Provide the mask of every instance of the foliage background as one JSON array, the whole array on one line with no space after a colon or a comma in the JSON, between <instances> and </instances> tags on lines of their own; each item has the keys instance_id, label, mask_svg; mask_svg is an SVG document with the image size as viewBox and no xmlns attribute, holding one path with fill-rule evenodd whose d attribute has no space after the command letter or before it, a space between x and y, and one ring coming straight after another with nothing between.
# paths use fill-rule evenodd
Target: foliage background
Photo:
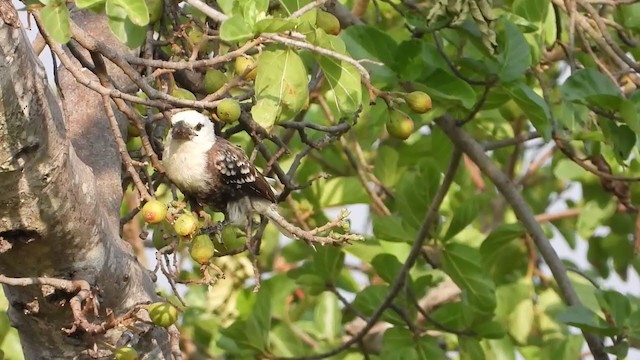
<instances>
[{"instance_id":1,"label":"foliage background","mask_svg":"<svg viewBox=\"0 0 640 360\"><path fill-rule=\"evenodd\" d=\"M356 244L346 248L347 252L372 264L377 274L369 279L372 283L378 281L376 285L368 287L369 291L362 295L361 290L367 283L353 281L347 277L341 278L331 270L335 259L342 259L337 249L321 249L316 255L301 249L295 243L284 246L291 262L306 259L312 268L310 276L300 280L300 276L294 276L296 282L278 275L264 281L260 295L255 300L247 290L236 293L236 302L229 302L227 307L215 302L215 296L208 296L202 287L190 287L186 299L190 306L182 319L184 333L190 336L199 349L212 355L218 355L225 351L236 351L241 354L246 350L247 340L255 340L255 338L242 339L242 330L227 330L226 335L220 335L219 328L231 325L227 317L238 304L239 317L248 316L250 321L255 321L264 326L266 308L270 307L271 314L281 315L284 310L278 306L285 300L281 295L273 295L270 303L265 304L260 302L268 297L270 288L280 290L299 287L311 294L318 291L316 279L311 276L318 273L327 280L334 281L337 277L341 282L338 286L349 289L354 293L361 293L360 298L354 305L358 311L364 312L365 317L370 315L380 297L384 292L383 284L393 278L393 269L397 260L405 258L409 244L391 241L381 243L380 248L372 251L367 245ZM583 212L579 217L574 216L555 220L560 234L551 232L550 228L546 229L549 235L554 234L554 245L564 251L560 251L561 256L572 261L580 268L586 269L590 267L595 267L587 271L589 276L601 277L600 283L603 288L614 288L627 292L637 293L637 274L635 270L627 271L628 266L637 267L636 261L627 255L631 253L630 244L606 233L595 232L595 224L604 223L624 230L613 233L619 235L629 231L629 219L621 220L625 224L617 223L620 218L613 215L615 199L601 189L597 178L586 173L574 165L557 151L539 171L540 177L553 179L549 188L545 185L533 186L525 191L525 195L534 209L540 214L551 214L564 211L562 201L549 208L546 195L555 191L550 186L557 186L569 200L565 202L570 208L581 208ZM340 324L347 321L343 318L354 314L345 315L338 311L338 299L333 292L326 291L313 298L309 304L302 303L300 320L296 322L299 330L312 336L318 352L324 349L331 349L338 343L343 330ZM466 211L471 213L463 213L469 223L477 217L483 208L467 210L465 204L476 185L459 173L457 181L459 187L455 193L445 201L443 212L447 215L445 224L441 229L441 239L456 235L455 242L475 246L484 239L483 232L473 228L468 228L461 232L447 236L447 232L454 214ZM400 169L406 170L403 161L410 162L415 159L406 155L418 153L415 158L428 157L435 161L435 166L442 172L451 148L441 131L423 139L417 139L417 134L405 146L394 143L389 147L402 149L398 153L408 157L399 159ZM516 339L525 343L532 328L519 329L515 326L531 313L530 304L521 306L522 317L516 315L515 319L505 319L509 311L517 311L518 304L508 304L507 299L519 290L521 285L525 287L523 298L527 298L527 282L522 283L520 279L493 279L503 287L498 287L498 316L500 321L513 327L509 330L512 339ZM619 112L624 110L607 108L613 102L609 97L619 97L617 90L612 93L610 88L598 84L608 83L608 79L589 71L573 89L568 89L567 98L573 98L578 104L586 98L589 106L603 106L607 111ZM387 314L385 319L397 325L394 332L388 332L383 341L387 346L383 348L382 356L390 356L398 354L385 353L385 348L406 349L408 357L425 357L420 351L438 351L430 337L424 337L424 349L414 347L410 332L404 328L405 320ZM490 120L501 116L495 107L479 114L471 128L475 135L482 139L513 136L513 130L510 125L503 123L495 124ZM401 182L400 176L401 172L389 158L396 156L393 151L386 152L382 150L372 157L375 167L374 173L387 185L393 186ZM629 150L622 157L615 153L617 145L622 142L607 142L603 151L609 159L617 161L614 169L632 176L637 167L635 158L637 151L635 145L624 147ZM369 202L365 193L350 190L357 188L358 182L351 187L348 180L339 185L347 188L341 193L325 187L323 193L332 194L337 198L320 199L323 205L345 205L361 202ZM588 142L594 139L604 140L618 129L603 129L594 125L598 122L577 124L573 118L566 125L575 126L572 130L572 140ZM304 352L287 341L297 334L283 326L277 325L268 336L278 355L290 355ZM358 38L358 31L354 30L351 34L353 37L348 45L351 55L358 56L358 50L362 51L363 57L377 56L378 61L383 59L388 50L375 46L367 47L365 34ZM588 298L588 306L595 311L601 311L601 306L594 296L595 291L583 278L573 277L574 284L578 289L583 299ZM244 259L228 265L235 275L230 281L237 287L240 281L251 278L251 267ZM380 239L397 240L407 240L403 235L401 239L390 239L398 234L392 223L385 223L377 229L374 221L373 235ZM524 175L530 164L525 158L531 159L546 150L531 145L531 149L521 152L527 155L518 160L517 167ZM6 333L3 343L3 349L9 358L17 358L15 331ZM453 99L442 89L426 89L434 98L438 107L438 99L442 104L448 101L455 102L461 99ZM487 354L503 347L508 341L501 338L497 340L484 340L482 344ZM391 74L373 70L372 74L374 78L374 83L383 88L386 81L393 87L394 81L386 79ZM589 241L589 264L576 259L571 248L585 249L586 241ZM377 119L376 130L382 130L385 118L375 112L383 105L379 104L366 111L373 113L369 119ZM381 14L391 24L394 19L394 10L385 2L380 2ZM415 71L426 64L420 63L412 67L410 63L399 67L411 81ZM459 345L466 354L472 354L478 343L461 341ZM524 69L514 70L514 75L502 72L503 81L515 80L520 76L524 76ZM564 345L564 354L574 354L580 351L579 340L575 340L575 345ZM619 276L616 271L624 277L628 276L636 285L625 288L622 283L616 280ZM493 153L495 161L507 163L509 151ZM560 304L555 293L542 292L537 294L541 299L545 296L549 296L549 303ZM606 249L597 248L597 242L605 238L617 243ZM461 91L461 96L467 96L471 105L480 92L472 93ZM427 118L417 118L416 122L424 124L430 123L431 119L440 113L431 113ZM586 324L584 319L571 319L566 322L573 322L590 329L593 324ZM267 269L274 265L266 254L261 260ZM518 258L511 254L499 256L496 260L509 259L517 262ZM425 275L433 276L416 270L412 277L416 281ZM407 190L407 197L414 196L413 189L403 189L402 185L398 185L397 191ZM400 38L401 29L395 28L388 32L393 36ZM613 262L599 261L604 253L613 257ZM507 24L507 33L519 39L517 34L518 30L512 31ZM576 181L582 182L582 188L567 186ZM372 10L367 15L370 20L375 21L376 14ZM600 324L596 328L607 334L607 326ZM397 210L406 218L409 210L403 211L398 204ZM457 343L454 336L444 336L448 342ZM579 339L567 335L566 327L558 332L569 338ZM453 81L450 74L440 79L441 83L447 83L444 79ZM509 263L505 267L517 268L523 264ZM631 298L633 310L637 310L637 299ZM513 214L507 213L505 218L510 222L514 221ZM396 255L398 259L386 257L381 253L390 253ZM513 6L527 7L523 3L516 1ZM443 71L447 70L446 64L437 63ZM460 254L464 254L471 250L461 247ZM497 104L504 102L505 96L496 99ZM227 336L235 341L225 343L226 339L220 336ZM478 228L484 228L480 220L476 220ZM222 282L215 286L221 289L226 285ZM374 255L380 256L377 268ZM514 305L511 309L505 310L500 307ZM480 195L477 201L489 201ZM575 237L573 233L575 228L581 237ZM249 314L259 314L260 318L252 318ZM355 129L365 133L371 129ZM354 215L364 217L368 214L357 213ZM413 225L417 225L421 215L418 216ZM414 174L414 176L428 176L423 173ZM543 266L541 277L547 274ZM255 334L258 338L266 336L264 334ZM431 84L435 84L439 81L431 79ZM452 106L452 111L462 111ZM436 111L444 112L444 106ZM573 95L570 90L575 91L579 95ZM358 358L355 351L352 358ZM316 116L311 109L311 117ZM628 138L625 132L621 137ZM307 170L310 174L316 169ZM541 1L530 3L549 3ZM358 39L362 46L358 48ZM535 112L535 108L527 108L530 110ZM470 264L473 269L477 264ZM537 356L529 354L532 359ZM373 55L371 51L379 51ZM442 276L440 272L434 276ZM585 111L583 108L575 111ZM520 254L526 257L526 252ZM269 254L268 248L264 253ZM451 89L455 93L458 89ZM425 147L430 152L425 152ZM490 203L485 202L485 207ZM563 246L566 241L568 246ZM604 131L610 131L604 135ZM456 312L460 309L450 311ZM527 41L531 40L528 36ZM445 270L451 276L450 272Z\"/></svg>"}]
</instances>

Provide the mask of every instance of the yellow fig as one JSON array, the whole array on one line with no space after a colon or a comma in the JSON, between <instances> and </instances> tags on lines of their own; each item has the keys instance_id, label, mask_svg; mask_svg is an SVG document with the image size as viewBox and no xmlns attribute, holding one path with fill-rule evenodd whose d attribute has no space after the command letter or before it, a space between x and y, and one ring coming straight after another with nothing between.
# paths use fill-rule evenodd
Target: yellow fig
<instances>
[{"instance_id":1,"label":"yellow fig","mask_svg":"<svg viewBox=\"0 0 640 360\"><path fill-rule=\"evenodd\" d=\"M405 100L407 104L411 110L417 113L425 113L432 108L432 101L429 95L421 91L415 91L405 95Z\"/></svg>"},{"instance_id":2,"label":"yellow fig","mask_svg":"<svg viewBox=\"0 0 640 360\"><path fill-rule=\"evenodd\" d=\"M168 209L166 205L160 201L154 199L147 202L143 207L141 211L144 221L148 223L153 224L158 223L163 221L167 215Z\"/></svg>"},{"instance_id":3,"label":"yellow fig","mask_svg":"<svg viewBox=\"0 0 640 360\"><path fill-rule=\"evenodd\" d=\"M257 74L257 70L255 67L255 59L241 56L235 58L234 68L237 75L243 74L248 67L253 67L255 68L245 75L245 78L254 80Z\"/></svg>"},{"instance_id":4,"label":"yellow fig","mask_svg":"<svg viewBox=\"0 0 640 360\"><path fill-rule=\"evenodd\" d=\"M316 17L316 26L321 29L322 29L328 34L334 35L338 35L341 30L341 26L339 21L337 17L330 13L325 11L319 10Z\"/></svg>"},{"instance_id":5,"label":"yellow fig","mask_svg":"<svg viewBox=\"0 0 640 360\"><path fill-rule=\"evenodd\" d=\"M181 214L177 219L174 224L174 229L177 234L181 236L188 236L193 234L198 228L199 223L196 217L189 213Z\"/></svg>"}]
</instances>

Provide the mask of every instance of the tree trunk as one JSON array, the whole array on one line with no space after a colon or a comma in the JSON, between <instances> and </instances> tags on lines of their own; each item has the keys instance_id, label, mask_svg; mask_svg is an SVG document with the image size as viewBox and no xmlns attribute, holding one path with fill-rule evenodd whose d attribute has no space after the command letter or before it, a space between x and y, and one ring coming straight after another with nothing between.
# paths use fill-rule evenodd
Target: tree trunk
<instances>
[{"instance_id":1,"label":"tree trunk","mask_svg":"<svg viewBox=\"0 0 640 360\"><path fill-rule=\"evenodd\" d=\"M0 273L12 277L49 277L86 280L94 289L100 308L100 318L88 318L95 323L104 321L105 309L111 309L116 316L125 314L137 304L155 300L154 287L150 273L138 263L129 246L120 238L119 209L122 194L121 181L121 163L98 95L79 84L67 73L61 72L63 108L48 85L43 67L33 52L23 29L6 19L11 17L5 11L0 18ZM18 329L26 359L80 358L108 354L101 342L113 344L129 329L117 327L100 335L74 334L70 336L61 330L72 327L74 319L68 305L69 295L45 286L3 287L10 304L8 312L13 325ZM133 344L140 353L155 359L170 358L170 340L166 330L138 322ZM103 17L82 14L76 20L82 25L90 24L93 33L111 36ZM93 350L97 343L98 354Z\"/></svg>"}]
</instances>

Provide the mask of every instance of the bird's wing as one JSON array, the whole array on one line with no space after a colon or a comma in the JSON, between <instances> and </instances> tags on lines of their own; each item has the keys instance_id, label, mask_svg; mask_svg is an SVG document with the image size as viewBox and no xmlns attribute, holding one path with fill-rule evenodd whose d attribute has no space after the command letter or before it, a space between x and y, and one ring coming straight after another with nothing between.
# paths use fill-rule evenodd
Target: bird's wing
<instances>
[{"instance_id":1,"label":"bird's wing","mask_svg":"<svg viewBox=\"0 0 640 360\"><path fill-rule=\"evenodd\" d=\"M261 173L257 171L247 156L241 148L222 138L217 138L212 150L209 154L209 163L214 165L219 172L220 180L229 186L253 196L263 198L272 202L276 202L276 198L271 188Z\"/></svg>"}]
</instances>

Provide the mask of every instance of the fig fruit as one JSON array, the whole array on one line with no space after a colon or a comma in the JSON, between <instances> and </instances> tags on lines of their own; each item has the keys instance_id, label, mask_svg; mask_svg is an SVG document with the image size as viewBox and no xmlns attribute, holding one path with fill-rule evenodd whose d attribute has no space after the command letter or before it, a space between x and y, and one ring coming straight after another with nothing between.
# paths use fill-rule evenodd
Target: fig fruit
<instances>
[{"instance_id":1,"label":"fig fruit","mask_svg":"<svg viewBox=\"0 0 640 360\"><path fill-rule=\"evenodd\" d=\"M148 311L151 320L155 325L163 327L168 327L174 324L177 320L178 316L178 312L176 308L172 305L166 302L157 302L150 305L149 304Z\"/></svg>"},{"instance_id":2,"label":"fig fruit","mask_svg":"<svg viewBox=\"0 0 640 360\"><path fill-rule=\"evenodd\" d=\"M199 223L196 217L188 213L180 215L177 219L174 224L174 229L177 234L181 236L188 236L193 234L198 228Z\"/></svg>"},{"instance_id":3,"label":"fig fruit","mask_svg":"<svg viewBox=\"0 0 640 360\"><path fill-rule=\"evenodd\" d=\"M257 74L257 70L255 67L255 59L246 57L240 56L235 58L234 68L237 75L243 74L248 67L254 67L254 69L244 76L247 79L255 80Z\"/></svg>"},{"instance_id":4,"label":"fig fruit","mask_svg":"<svg viewBox=\"0 0 640 360\"><path fill-rule=\"evenodd\" d=\"M200 264L207 264L214 255L215 249L214 245L209 235L203 234L195 237L191 244L190 255L194 261Z\"/></svg>"},{"instance_id":5,"label":"fig fruit","mask_svg":"<svg viewBox=\"0 0 640 360\"><path fill-rule=\"evenodd\" d=\"M386 124L386 128L390 136L401 140L405 140L413 133L414 129L414 123L412 119L406 114L398 110L392 110L390 117Z\"/></svg>"},{"instance_id":6,"label":"fig fruit","mask_svg":"<svg viewBox=\"0 0 640 360\"><path fill-rule=\"evenodd\" d=\"M238 120L240 116L241 112L240 104L237 100L230 98L225 98L219 102L216 108L216 113L219 119L227 123L232 123Z\"/></svg>"},{"instance_id":7,"label":"fig fruit","mask_svg":"<svg viewBox=\"0 0 640 360\"><path fill-rule=\"evenodd\" d=\"M207 93L210 94L214 93L222 87L228 80L225 74L221 71L217 69L210 69L205 73L204 80L204 88Z\"/></svg>"},{"instance_id":8,"label":"fig fruit","mask_svg":"<svg viewBox=\"0 0 640 360\"><path fill-rule=\"evenodd\" d=\"M162 222L165 218L167 214L168 209L166 205L162 202L154 199L147 202L143 207L141 211L144 221L151 224Z\"/></svg>"},{"instance_id":9,"label":"fig fruit","mask_svg":"<svg viewBox=\"0 0 640 360\"><path fill-rule=\"evenodd\" d=\"M425 113L432 108L432 101L429 95L421 91L415 91L405 95L405 100L407 104L411 110L417 113Z\"/></svg>"}]
</instances>

